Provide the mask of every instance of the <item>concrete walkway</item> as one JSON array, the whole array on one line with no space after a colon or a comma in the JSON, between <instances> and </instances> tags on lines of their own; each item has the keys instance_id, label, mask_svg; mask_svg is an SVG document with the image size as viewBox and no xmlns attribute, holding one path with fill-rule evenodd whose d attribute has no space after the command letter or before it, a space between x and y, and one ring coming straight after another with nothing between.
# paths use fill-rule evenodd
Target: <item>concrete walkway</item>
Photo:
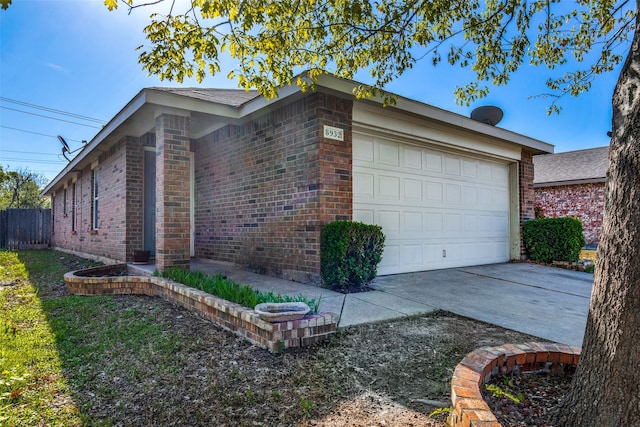
<instances>
[{"instance_id":1,"label":"concrete walkway","mask_svg":"<svg viewBox=\"0 0 640 427\"><path fill-rule=\"evenodd\" d=\"M374 291L346 295L318 287L265 276L242 270L236 266L224 263L193 259L191 265L192 270L220 273L240 283L248 284L257 289L295 296L301 294L309 298L322 298L319 311L329 311L340 315L339 327L345 327L370 322L399 318L404 316L428 313L439 309L533 335L551 341L580 346L582 342L586 322L593 279L593 274L523 263L499 264L384 276L378 277L371 285Z\"/></svg>"}]
</instances>

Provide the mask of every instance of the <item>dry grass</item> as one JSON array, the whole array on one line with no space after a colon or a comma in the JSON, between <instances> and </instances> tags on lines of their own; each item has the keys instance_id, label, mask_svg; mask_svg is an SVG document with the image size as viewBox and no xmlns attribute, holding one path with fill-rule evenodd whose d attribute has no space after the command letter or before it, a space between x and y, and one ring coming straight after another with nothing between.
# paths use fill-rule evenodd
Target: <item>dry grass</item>
<instances>
[{"instance_id":1,"label":"dry grass","mask_svg":"<svg viewBox=\"0 0 640 427\"><path fill-rule=\"evenodd\" d=\"M161 299L141 296L120 296L82 297L66 295L61 273L86 265L85 260L51 251L37 253L23 252L16 254L28 275L18 286L33 287L32 298L37 312L31 319L48 332L42 342L49 360L48 369L38 371L39 378L53 378L65 387L49 387L44 383L33 383L44 395L35 400L27 393L1 403L0 411L9 425L146 425L287 426L291 425L374 426L443 425L443 417L429 418L428 414L438 405L449 405L449 380L454 367L464 355L479 346L532 340L529 336L445 313L408 318L392 322L366 325L343 330L328 343L309 349L271 354ZM15 336L0 332L2 346L10 344L18 353L24 344L19 338L27 328L26 323ZM0 294L6 303L2 310L14 311L17 296L3 287ZM28 372L39 366L37 360L26 360L23 365ZM48 411L37 402L49 402L56 411ZM27 421L22 417L26 410L32 415Z\"/></svg>"}]
</instances>

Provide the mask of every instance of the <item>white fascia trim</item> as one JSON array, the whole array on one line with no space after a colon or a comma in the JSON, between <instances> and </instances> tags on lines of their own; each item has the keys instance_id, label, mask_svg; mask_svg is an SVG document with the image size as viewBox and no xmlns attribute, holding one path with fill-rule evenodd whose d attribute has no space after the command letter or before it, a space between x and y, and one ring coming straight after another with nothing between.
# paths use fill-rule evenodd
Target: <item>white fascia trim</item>
<instances>
[{"instance_id":1,"label":"white fascia trim","mask_svg":"<svg viewBox=\"0 0 640 427\"><path fill-rule=\"evenodd\" d=\"M41 193L42 196L46 195L58 184L60 180L75 169L97 146L136 112L146 103L146 90L143 89L115 116L103 127L81 151L79 154L74 157L62 171L58 173L54 179L47 185Z\"/></svg>"},{"instance_id":2,"label":"white fascia trim","mask_svg":"<svg viewBox=\"0 0 640 427\"><path fill-rule=\"evenodd\" d=\"M461 115L428 105L424 103L399 96L397 96L396 104L384 108L394 109L414 114L455 126L491 137L500 139L532 149L538 153L554 153L554 145L538 140L507 130L476 121ZM318 78L317 85L344 93L353 96L354 89L360 84L328 75L323 75ZM381 97L377 97L372 99L362 100L382 105L383 101Z\"/></svg>"}]
</instances>

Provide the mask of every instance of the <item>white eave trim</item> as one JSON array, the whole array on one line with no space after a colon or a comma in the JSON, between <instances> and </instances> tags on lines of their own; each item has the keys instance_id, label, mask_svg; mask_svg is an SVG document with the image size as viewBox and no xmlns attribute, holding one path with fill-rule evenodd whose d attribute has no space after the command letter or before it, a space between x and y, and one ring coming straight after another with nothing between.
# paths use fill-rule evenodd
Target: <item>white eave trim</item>
<instances>
[{"instance_id":1,"label":"white eave trim","mask_svg":"<svg viewBox=\"0 0 640 427\"><path fill-rule=\"evenodd\" d=\"M62 171L58 173L54 179L42 190L41 195L43 196L51 192L67 174L72 172L97 146L136 112L146 103L146 90L143 89L115 116L109 121L79 153L67 165Z\"/></svg>"},{"instance_id":2,"label":"white eave trim","mask_svg":"<svg viewBox=\"0 0 640 427\"><path fill-rule=\"evenodd\" d=\"M473 120L464 116L435 107L426 104L421 102L398 96L396 104L385 108L394 109L420 116L484 135L517 144L532 149L536 154L540 154L544 153L548 154L554 152L554 145L507 130ZM358 84L354 82L327 75L323 75L318 78L317 85L344 93L353 96L353 90ZM372 99L362 100L376 103L381 105L383 101L380 97Z\"/></svg>"}]
</instances>

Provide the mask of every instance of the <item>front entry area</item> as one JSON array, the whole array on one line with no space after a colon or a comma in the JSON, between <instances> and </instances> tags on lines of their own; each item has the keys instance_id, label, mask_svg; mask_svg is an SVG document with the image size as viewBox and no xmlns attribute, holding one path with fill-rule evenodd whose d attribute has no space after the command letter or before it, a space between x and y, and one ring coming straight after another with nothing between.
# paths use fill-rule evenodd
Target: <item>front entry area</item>
<instances>
[{"instance_id":1,"label":"front entry area","mask_svg":"<svg viewBox=\"0 0 640 427\"><path fill-rule=\"evenodd\" d=\"M509 193L509 163L445 150L436 146L400 141L353 132L353 220L382 226L386 239L383 259L378 268L378 274L382 275L504 262L509 260L510 200Z\"/></svg>"}]
</instances>

